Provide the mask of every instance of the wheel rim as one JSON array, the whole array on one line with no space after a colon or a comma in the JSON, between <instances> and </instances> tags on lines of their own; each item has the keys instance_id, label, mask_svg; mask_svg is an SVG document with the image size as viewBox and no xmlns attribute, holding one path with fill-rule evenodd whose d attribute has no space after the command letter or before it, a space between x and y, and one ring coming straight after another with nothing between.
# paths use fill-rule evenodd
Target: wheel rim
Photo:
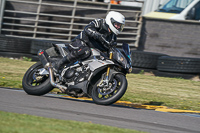
<instances>
[{"instance_id":1,"label":"wheel rim","mask_svg":"<svg viewBox=\"0 0 200 133\"><path fill-rule=\"evenodd\" d=\"M105 100L110 98L117 94L121 87L121 81L117 79L114 78L112 82L110 82L108 87L104 87L106 86L100 88L100 87L95 88L97 89L97 96L100 100L101 99Z\"/></svg>"},{"instance_id":2,"label":"wheel rim","mask_svg":"<svg viewBox=\"0 0 200 133\"><path fill-rule=\"evenodd\" d=\"M38 67L32 70L29 75L27 80L27 84L30 86L35 87L40 85L46 81L49 77L49 75L39 75L40 69L44 67L40 66L38 66Z\"/></svg>"}]
</instances>

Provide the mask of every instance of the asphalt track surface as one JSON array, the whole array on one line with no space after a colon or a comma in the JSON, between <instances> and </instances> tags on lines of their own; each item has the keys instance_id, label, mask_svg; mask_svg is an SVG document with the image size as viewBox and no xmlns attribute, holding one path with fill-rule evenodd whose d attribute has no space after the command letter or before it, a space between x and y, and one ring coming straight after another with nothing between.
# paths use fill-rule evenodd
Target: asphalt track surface
<instances>
[{"instance_id":1,"label":"asphalt track surface","mask_svg":"<svg viewBox=\"0 0 200 133\"><path fill-rule=\"evenodd\" d=\"M23 91L16 90L10 89L0 88L0 110L3 111L34 115L39 116L58 119L67 120L73 120L78 121L89 122L117 127L124 128L133 129L153 133L200 133L200 115L186 114L169 113L154 111L155 110L137 109L135 108L116 105L112 105L108 106L97 105L91 101L85 101L75 100L67 98L56 97L51 95L38 96L34 96L28 95Z\"/></svg>"}]
</instances>

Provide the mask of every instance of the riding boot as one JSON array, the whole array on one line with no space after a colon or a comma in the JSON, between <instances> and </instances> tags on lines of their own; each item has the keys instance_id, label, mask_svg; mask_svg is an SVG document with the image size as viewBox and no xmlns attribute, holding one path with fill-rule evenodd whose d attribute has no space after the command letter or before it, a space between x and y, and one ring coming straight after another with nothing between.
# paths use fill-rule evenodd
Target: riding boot
<instances>
[{"instance_id":1,"label":"riding boot","mask_svg":"<svg viewBox=\"0 0 200 133\"><path fill-rule=\"evenodd\" d=\"M60 60L53 62L52 65L53 69L55 73L59 74L59 71L64 64L68 64L74 61L75 61L76 58L74 58L76 57L71 54L68 54L68 55L64 57Z\"/></svg>"}]
</instances>

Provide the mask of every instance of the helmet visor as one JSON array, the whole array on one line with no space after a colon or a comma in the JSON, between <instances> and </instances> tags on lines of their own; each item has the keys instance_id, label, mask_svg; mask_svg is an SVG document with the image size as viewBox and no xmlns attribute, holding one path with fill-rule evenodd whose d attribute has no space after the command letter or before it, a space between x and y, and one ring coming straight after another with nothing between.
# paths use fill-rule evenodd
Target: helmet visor
<instances>
[{"instance_id":1,"label":"helmet visor","mask_svg":"<svg viewBox=\"0 0 200 133\"><path fill-rule=\"evenodd\" d=\"M125 25L117 22L113 24L116 29L121 32L122 31L123 31L124 26Z\"/></svg>"},{"instance_id":2,"label":"helmet visor","mask_svg":"<svg viewBox=\"0 0 200 133\"><path fill-rule=\"evenodd\" d=\"M111 17L111 22L114 27L120 32L123 31L124 26L125 25L116 21L112 18Z\"/></svg>"}]
</instances>

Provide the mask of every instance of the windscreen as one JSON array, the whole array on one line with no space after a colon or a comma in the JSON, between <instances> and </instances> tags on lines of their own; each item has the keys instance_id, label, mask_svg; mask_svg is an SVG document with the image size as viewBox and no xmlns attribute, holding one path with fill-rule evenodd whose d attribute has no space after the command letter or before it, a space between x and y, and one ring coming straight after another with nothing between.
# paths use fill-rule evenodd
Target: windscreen
<instances>
[{"instance_id":1,"label":"windscreen","mask_svg":"<svg viewBox=\"0 0 200 133\"><path fill-rule=\"evenodd\" d=\"M122 48L125 54L125 57L129 57L127 59L130 64L131 64L131 53L129 45L127 43L123 43Z\"/></svg>"},{"instance_id":2,"label":"windscreen","mask_svg":"<svg viewBox=\"0 0 200 133\"><path fill-rule=\"evenodd\" d=\"M158 12L164 12L173 13L177 13L177 14L182 12L192 1L195 1L193 0L167 0L162 6L161 5L157 11Z\"/></svg>"}]
</instances>

